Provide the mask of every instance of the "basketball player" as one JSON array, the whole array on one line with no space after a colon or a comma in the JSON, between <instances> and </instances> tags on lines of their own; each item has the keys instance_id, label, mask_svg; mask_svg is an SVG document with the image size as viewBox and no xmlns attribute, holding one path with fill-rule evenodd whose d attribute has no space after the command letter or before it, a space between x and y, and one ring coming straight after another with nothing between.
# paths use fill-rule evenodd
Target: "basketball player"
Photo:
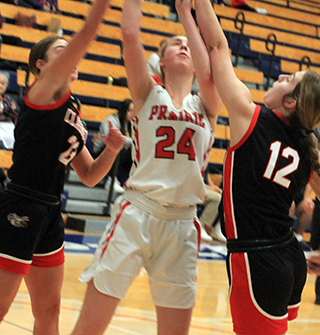
<instances>
[{"instance_id":1,"label":"basketball player","mask_svg":"<svg viewBox=\"0 0 320 335\"><path fill-rule=\"evenodd\" d=\"M146 267L150 280L150 288L158 319L158 335L183 335L188 334L192 311L195 301L197 269L197 257L200 227L196 215L196 204L202 202L206 194L203 176L213 139L213 132L221 102L215 90L211 74L209 59L205 46L196 30L192 31L190 40L183 36L176 36L163 43L160 52L160 64L164 87L157 85L149 73L146 65L143 47L140 40L141 0L127 0L124 7L122 24L124 55L129 87L134 102L133 139L133 165L123 195L118 198L113 209L112 218L113 226L107 230L101 239L95 256L92 262L80 277L82 281L88 282L87 290L79 319L72 334L101 334L108 325L117 306L142 266ZM190 94L195 72L199 83L202 98Z\"/></svg>"},{"instance_id":2,"label":"basketball player","mask_svg":"<svg viewBox=\"0 0 320 335\"><path fill-rule=\"evenodd\" d=\"M4 318L17 292L22 279L24 278L31 298L32 310L35 319L33 333L37 335L59 335L59 324L60 300L64 263L64 225L61 215L60 197L63 189L66 168L70 163L85 185L94 186L108 171L125 141L119 130L111 126L109 136L104 138L107 147L95 162L85 146L87 131L78 110L73 104L70 91L70 85L77 77L76 65L84 55L97 30L110 0L96 0L84 26L69 43L59 36L51 36L37 43L31 50L29 62L30 69L36 77L36 81L27 91L15 130L15 144L13 152L13 165L9 171L10 181L5 191L0 194L0 321Z\"/></svg>"},{"instance_id":3,"label":"basketball player","mask_svg":"<svg viewBox=\"0 0 320 335\"><path fill-rule=\"evenodd\" d=\"M227 264L230 286L230 304L235 333L242 335L282 335L286 333L288 320L296 319L306 276L306 262L303 251L292 231L293 219L288 215L293 198L309 182L316 194L320 196L320 169L316 141L312 131L320 122L320 76L312 71L298 72L291 75L281 75L264 96L264 106L255 105L248 89L235 75L229 54L227 41L213 10L209 0L195 0L195 6L199 28L210 56L213 77L221 98L229 113L231 136L230 146L227 151L224 168L223 211L223 218L228 250ZM195 23L191 15L191 0L177 0L176 4L181 20L187 32Z\"/></svg>"}]
</instances>

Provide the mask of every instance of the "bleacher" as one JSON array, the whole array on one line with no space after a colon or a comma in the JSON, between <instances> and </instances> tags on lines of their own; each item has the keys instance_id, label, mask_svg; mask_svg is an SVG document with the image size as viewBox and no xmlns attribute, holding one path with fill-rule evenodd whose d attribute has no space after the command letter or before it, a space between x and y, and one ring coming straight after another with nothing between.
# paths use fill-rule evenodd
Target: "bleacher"
<instances>
[{"instance_id":1,"label":"bleacher","mask_svg":"<svg viewBox=\"0 0 320 335\"><path fill-rule=\"evenodd\" d=\"M254 1L252 0L247 3L254 7L258 7L267 9L269 15L263 15L256 13L233 8L216 5L215 10L220 19L221 25L225 32L229 42L233 54L251 59L254 64L259 70L263 72L265 77L270 77L271 80L276 78L282 72L281 65L281 60L286 59L284 60L298 64L304 63L306 58L309 59L309 66L319 67L319 36L320 14L315 12L313 6L308 11L286 6L292 1Z\"/></svg>"},{"instance_id":2,"label":"bleacher","mask_svg":"<svg viewBox=\"0 0 320 335\"><path fill-rule=\"evenodd\" d=\"M236 75L250 88L254 103L263 104L263 96L271 81L276 79L280 72L293 72L308 66L320 73L320 45L319 38L320 16L320 4L298 0L291 1L283 0L274 0L262 1L248 0L249 5L268 9L268 16L232 8L228 6L215 5L215 9L229 42ZM114 85L115 79L126 78L126 74L121 53L122 38L120 25L124 0L113 0L111 9L106 14L98 32L97 40L92 43L85 58L79 64L79 80L72 84L72 91L82 103L82 116L90 127L90 140L92 141L100 123L109 115L116 112L116 108L123 99L130 97L130 91L125 87ZM91 4L70 0L59 0L59 6L62 14L53 14L2 3L1 14L6 20L1 30L0 34L13 35L22 39L23 47L1 44L0 59L18 63L18 68L12 75L17 79L18 94L23 94L26 86L26 68L20 65L27 64L29 52L33 44L52 33L45 30L53 18L59 19L63 35L67 39L81 28ZM181 23L171 20L168 6L153 2L143 1L143 17L141 23L141 39L145 49L146 61L150 54L156 50L161 40L166 37L184 33ZM223 160L230 136L227 111L223 105L220 113L216 135L217 139L210 153L210 175L217 184L221 182ZM15 25L14 18L17 12L37 16L37 28L22 27ZM7 169L10 165L11 152L0 151L0 166ZM33 80L31 75L29 82Z\"/></svg>"}]
</instances>

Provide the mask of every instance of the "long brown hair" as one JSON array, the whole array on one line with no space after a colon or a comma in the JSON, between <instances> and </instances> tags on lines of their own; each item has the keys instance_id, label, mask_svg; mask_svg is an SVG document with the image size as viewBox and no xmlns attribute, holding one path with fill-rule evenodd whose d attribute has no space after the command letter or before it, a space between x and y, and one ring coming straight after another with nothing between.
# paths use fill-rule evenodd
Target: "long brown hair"
<instances>
[{"instance_id":1,"label":"long brown hair","mask_svg":"<svg viewBox=\"0 0 320 335\"><path fill-rule=\"evenodd\" d=\"M304 142L312 168L320 177L320 169L318 147L318 141L312 130L320 125L320 77L315 71L307 70L302 79L296 86L290 96L296 100L296 108L289 118L290 122L295 129L304 135Z\"/></svg>"},{"instance_id":2,"label":"long brown hair","mask_svg":"<svg viewBox=\"0 0 320 335\"><path fill-rule=\"evenodd\" d=\"M129 132L130 132L130 127L128 127L129 120L128 122L127 117L127 113L129 109L131 103L133 103L133 100L131 99L127 99L123 100L118 108L118 115L120 123L120 130L123 135L126 135L127 127Z\"/></svg>"},{"instance_id":3,"label":"long brown hair","mask_svg":"<svg viewBox=\"0 0 320 335\"><path fill-rule=\"evenodd\" d=\"M29 57L29 67L31 72L36 76L40 73L40 70L37 68L36 63L38 59L44 60L45 61L47 56L47 52L51 45L56 41L60 39L64 40L66 39L62 37L57 35L52 35L41 40L33 46L30 52Z\"/></svg>"}]
</instances>

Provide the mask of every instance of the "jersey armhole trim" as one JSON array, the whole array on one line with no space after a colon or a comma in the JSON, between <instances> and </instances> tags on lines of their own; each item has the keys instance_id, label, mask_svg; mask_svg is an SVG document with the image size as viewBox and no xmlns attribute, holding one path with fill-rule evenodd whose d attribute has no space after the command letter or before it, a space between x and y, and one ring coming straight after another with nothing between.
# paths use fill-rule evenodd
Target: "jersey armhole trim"
<instances>
[{"instance_id":1,"label":"jersey armhole trim","mask_svg":"<svg viewBox=\"0 0 320 335\"><path fill-rule=\"evenodd\" d=\"M251 134L254 129L261 111L261 107L260 105L256 105L252 119L250 124L246 132L239 142L233 146L229 148L230 151L234 151L243 145L248 138Z\"/></svg>"}]
</instances>

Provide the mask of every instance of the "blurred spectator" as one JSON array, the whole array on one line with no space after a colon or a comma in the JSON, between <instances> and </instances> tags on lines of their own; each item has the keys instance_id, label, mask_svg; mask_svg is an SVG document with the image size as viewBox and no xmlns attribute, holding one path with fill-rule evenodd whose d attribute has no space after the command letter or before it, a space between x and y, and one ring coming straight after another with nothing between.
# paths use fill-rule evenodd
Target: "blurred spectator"
<instances>
[{"instance_id":1,"label":"blurred spectator","mask_svg":"<svg viewBox=\"0 0 320 335\"><path fill-rule=\"evenodd\" d=\"M312 187L308 184L304 189L299 192L294 199L294 200L290 209L289 215L294 218L296 218L297 223L297 227L295 229L295 235L301 246L305 251L309 251L310 247L308 243L304 241L303 236L305 231L310 224L312 219L314 208L314 202L312 198Z\"/></svg>"},{"instance_id":2,"label":"blurred spectator","mask_svg":"<svg viewBox=\"0 0 320 335\"><path fill-rule=\"evenodd\" d=\"M13 0L16 5L23 7L31 8L39 10L41 10L52 13L55 13L59 11L58 2L57 0Z\"/></svg>"},{"instance_id":3,"label":"blurred spectator","mask_svg":"<svg viewBox=\"0 0 320 335\"><path fill-rule=\"evenodd\" d=\"M9 35L0 34L0 44L2 43L6 44L22 46L23 43L21 38ZM0 29L2 28L4 21L5 23L5 18L1 15L1 11L0 13Z\"/></svg>"},{"instance_id":4,"label":"blurred spectator","mask_svg":"<svg viewBox=\"0 0 320 335\"><path fill-rule=\"evenodd\" d=\"M8 86L9 78L4 72L0 72L0 149L13 149L14 141L14 128L17 121L18 115L20 111L20 108L13 98L6 94L5 93Z\"/></svg>"},{"instance_id":5,"label":"blurred spectator","mask_svg":"<svg viewBox=\"0 0 320 335\"><path fill-rule=\"evenodd\" d=\"M130 170L132 162L131 157L131 150L132 140L130 136L131 131L130 124L131 119L132 121L133 103L131 99L125 99L120 105L118 109L118 113L110 116L106 118L100 126L99 131L99 136L95 144L94 149L94 156L97 157L101 153L105 146L105 145L101 137L101 133L107 135L109 131L109 120L113 125L114 127L120 129L121 133L126 136L126 141L124 147L119 154L117 171L115 171L116 167L115 162L108 174L107 179L105 186L106 189L109 189L111 181L111 177L114 172L116 175L115 181L113 186L116 193L122 193L123 191L122 187L129 175Z\"/></svg>"},{"instance_id":6,"label":"blurred spectator","mask_svg":"<svg viewBox=\"0 0 320 335\"><path fill-rule=\"evenodd\" d=\"M207 192L207 196L203 204L204 206L203 210L199 218L201 225L201 239L205 242L211 242L214 240L225 243L226 239L223 235L221 231L221 226L218 213L219 206L221 199L222 193L222 189L213 183L212 179L208 174L208 169L206 169L204 175L204 181L206 185Z\"/></svg>"},{"instance_id":7,"label":"blurred spectator","mask_svg":"<svg viewBox=\"0 0 320 335\"><path fill-rule=\"evenodd\" d=\"M33 9L40 10L51 13L60 14L58 4L58 0L0 0L3 2L16 5L21 7ZM38 28L37 23L37 17L34 13L28 16L20 12L18 12L15 17L15 23L18 25L27 27ZM64 31L60 27L61 23L60 19L56 17L52 17L47 29L48 31L62 35ZM0 13L0 28L2 24L2 18ZM13 43L6 43L9 44L15 44ZM2 41L5 43L7 41Z\"/></svg>"},{"instance_id":8,"label":"blurred spectator","mask_svg":"<svg viewBox=\"0 0 320 335\"><path fill-rule=\"evenodd\" d=\"M18 25L26 27L36 28L37 26L37 18L35 14L33 14L29 16L24 14L20 12L18 12L15 17L15 23Z\"/></svg>"},{"instance_id":9,"label":"blurred spectator","mask_svg":"<svg viewBox=\"0 0 320 335\"><path fill-rule=\"evenodd\" d=\"M9 35L1 34L0 37L0 46L1 44L1 43L18 46L22 46L23 44L22 39L18 37ZM0 69L7 70L16 70L18 66L16 62L0 59ZM5 23L5 18L2 17L1 12L0 13L0 28L2 28L4 21Z\"/></svg>"},{"instance_id":10,"label":"blurred spectator","mask_svg":"<svg viewBox=\"0 0 320 335\"><path fill-rule=\"evenodd\" d=\"M56 17L52 17L47 29L48 31L59 34L59 35L63 35L63 30L61 28L61 21L60 19Z\"/></svg>"},{"instance_id":11,"label":"blurred spectator","mask_svg":"<svg viewBox=\"0 0 320 335\"><path fill-rule=\"evenodd\" d=\"M249 6L246 2L246 0L232 0L231 6L235 8L237 8L254 12L261 14L267 14L267 10L262 8L256 8Z\"/></svg>"},{"instance_id":12,"label":"blurred spectator","mask_svg":"<svg viewBox=\"0 0 320 335\"><path fill-rule=\"evenodd\" d=\"M213 2L221 5L224 6L226 5L226 1L224 0L214 0Z\"/></svg>"},{"instance_id":13,"label":"blurred spectator","mask_svg":"<svg viewBox=\"0 0 320 335\"><path fill-rule=\"evenodd\" d=\"M15 124L16 124L17 119L20 111L20 107L19 106L13 98L7 94L5 94L8 86L9 78L4 72L0 72L0 121L9 121Z\"/></svg>"}]
</instances>

